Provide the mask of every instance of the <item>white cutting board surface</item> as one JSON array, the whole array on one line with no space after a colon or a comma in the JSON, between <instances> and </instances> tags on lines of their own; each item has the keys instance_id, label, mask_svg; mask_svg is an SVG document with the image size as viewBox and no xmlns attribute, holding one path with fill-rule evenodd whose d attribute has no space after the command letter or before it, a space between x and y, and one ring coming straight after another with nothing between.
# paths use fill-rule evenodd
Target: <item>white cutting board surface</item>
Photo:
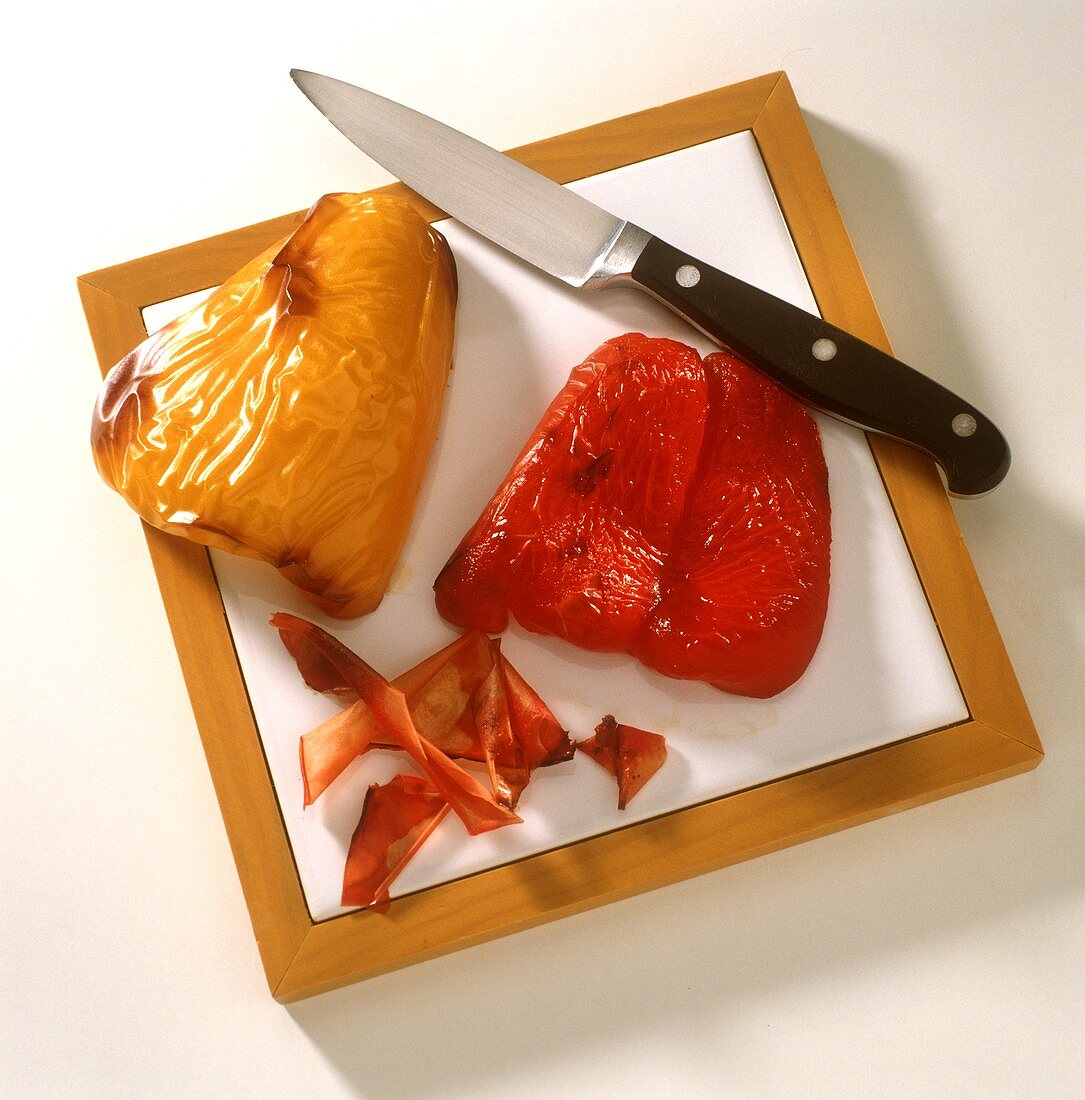
<instances>
[{"instance_id":1,"label":"white cutting board surface","mask_svg":"<svg viewBox=\"0 0 1085 1100\"><path fill-rule=\"evenodd\" d=\"M668 737L668 761L624 813L617 810L615 781L585 756L536 772L518 807L524 823L472 838L450 814L396 882L392 897L475 872L967 718L967 710L863 434L819 415L830 480L833 532L831 596L823 640L805 677L781 695L765 702L728 696L705 685L671 681L619 655L596 655L510 627L502 649L576 738L587 737L605 712ZM267 619L280 609L318 621L391 679L456 636L434 610L431 584L448 556L480 512L571 368L605 340L631 330L682 340L708 353L712 345L655 301L633 290L583 294L547 278L450 220L439 224L456 256L460 287L455 358L441 426L407 546L381 608L365 619L346 624L320 616L266 565L212 551L214 568L310 912L316 921L338 915L344 858L369 785L413 768L402 753L373 752L355 762L315 805L303 810L297 739L339 706L305 687ZM573 189L703 259L814 313L816 305L751 134L741 133L580 181ZM200 295L148 307L143 313L151 331L191 306Z\"/></svg>"}]
</instances>

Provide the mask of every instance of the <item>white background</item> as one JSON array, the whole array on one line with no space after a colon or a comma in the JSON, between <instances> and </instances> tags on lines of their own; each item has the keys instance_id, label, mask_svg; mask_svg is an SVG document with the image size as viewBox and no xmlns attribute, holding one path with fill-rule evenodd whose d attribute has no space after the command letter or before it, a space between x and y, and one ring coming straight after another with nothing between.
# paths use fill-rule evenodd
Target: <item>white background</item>
<instances>
[{"instance_id":1,"label":"white background","mask_svg":"<svg viewBox=\"0 0 1085 1100\"><path fill-rule=\"evenodd\" d=\"M1081 673L1085 655L1085 500L1079 426L1083 394L1081 57L1085 36L1079 3L608 3L335 5L315 2L234 13L226 4L190 4L168 17L147 6L29 7L5 38L4 400L0 406L4 545L11 560L0 617L4 783L0 803L0 1093L23 1096L921 1096L1075 1096L1085 1067L1085 871ZM1011 477L991 498L954 505L1049 755L1038 772L284 1009L269 998L139 525L96 479L85 435L98 375L74 285L76 274L307 205L323 191L364 188L387 179L317 118L285 76L291 65L332 72L434 113L500 147L518 144L783 67L789 73L897 353L988 409L1015 447Z\"/></svg>"}]
</instances>

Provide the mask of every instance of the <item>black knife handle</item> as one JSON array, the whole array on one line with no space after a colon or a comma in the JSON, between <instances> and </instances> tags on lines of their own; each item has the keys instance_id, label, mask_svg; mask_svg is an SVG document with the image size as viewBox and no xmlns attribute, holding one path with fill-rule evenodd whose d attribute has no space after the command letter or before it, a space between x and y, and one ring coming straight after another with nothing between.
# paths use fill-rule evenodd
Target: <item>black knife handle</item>
<instances>
[{"instance_id":1,"label":"black knife handle","mask_svg":"<svg viewBox=\"0 0 1085 1100\"><path fill-rule=\"evenodd\" d=\"M811 314L696 259L657 238L650 238L632 269L632 279L708 335L746 359L804 403L863 428L921 448L943 468L950 494L963 497L977 496L993 489L1004 477L1010 465L1010 449L998 428L973 406L929 378L878 349Z\"/></svg>"}]
</instances>

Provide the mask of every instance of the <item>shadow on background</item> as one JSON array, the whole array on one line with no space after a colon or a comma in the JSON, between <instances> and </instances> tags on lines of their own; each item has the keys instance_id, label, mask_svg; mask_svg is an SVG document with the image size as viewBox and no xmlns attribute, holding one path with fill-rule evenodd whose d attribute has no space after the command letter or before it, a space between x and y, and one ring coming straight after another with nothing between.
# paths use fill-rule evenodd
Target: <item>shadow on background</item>
<instances>
[{"instance_id":1,"label":"shadow on background","mask_svg":"<svg viewBox=\"0 0 1085 1100\"><path fill-rule=\"evenodd\" d=\"M854 830L408 969L293 1006L290 1016L358 1094L386 1098L522 1091L575 1048L579 1064L610 1064L620 1051L642 1050L666 1060L670 1035L702 1037L703 1064L680 1067L674 1085L688 1094L709 1094L720 1086L726 1066L752 1040L749 1019L760 1003L809 997L814 984L876 969L955 941L976 939L1014 915L1080 889L1085 877L1085 807L1076 778L1085 772L1085 739L1076 736L1066 695L1080 684L1083 654L1070 611L1085 599L1083 531L1055 502L1041 499L1022 478L1020 466L991 497L955 506L1049 756L1038 771ZM816 116L807 116L810 128L889 331L901 355L997 415L1000 396L960 332L937 256L909 198L908 178L892 161Z\"/></svg>"}]
</instances>

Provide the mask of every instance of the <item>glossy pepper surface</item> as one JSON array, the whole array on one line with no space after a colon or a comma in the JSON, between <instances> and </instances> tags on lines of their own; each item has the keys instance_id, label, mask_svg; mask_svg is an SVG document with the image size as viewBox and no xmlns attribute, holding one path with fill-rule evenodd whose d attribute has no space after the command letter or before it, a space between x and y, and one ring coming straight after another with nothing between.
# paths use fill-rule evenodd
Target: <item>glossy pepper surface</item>
<instances>
[{"instance_id":1,"label":"glossy pepper surface","mask_svg":"<svg viewBox=\"0 0 1085 1100\"><path fill-rule=\"evenodd\" d=\"M435 582L437 608L447 621L494 634L506 628L510 614L529 630L557 636L589 650L626 652L669 677L706 681L728 692L764 698L776 694L802 676L821 638L829 591L830 513L827 472L817 426L801 405L741 360L722 352L705 357L675 341L630 334L606 343L573 371L476 524L466 535Z\"/></svg>"},{"instance_id":2,"label":"glossy pepper surface","mask_svg":"<svg viewBox=\"0 0 1085 1100\"><path fill-rule=\"evenodd\" d=\"M151 336L113 368L103 384L93 419L92 448L99 471L143 519L157 528L221 549L268 561L324 612L342 618L368 613L379 603L408 531L418 490L433 442L452 356L456 289L454 263L444 238L404 201L390 197L336 194L320 198L291 236L254 259L198 306Z\"/></svg>"}]
</instances>

